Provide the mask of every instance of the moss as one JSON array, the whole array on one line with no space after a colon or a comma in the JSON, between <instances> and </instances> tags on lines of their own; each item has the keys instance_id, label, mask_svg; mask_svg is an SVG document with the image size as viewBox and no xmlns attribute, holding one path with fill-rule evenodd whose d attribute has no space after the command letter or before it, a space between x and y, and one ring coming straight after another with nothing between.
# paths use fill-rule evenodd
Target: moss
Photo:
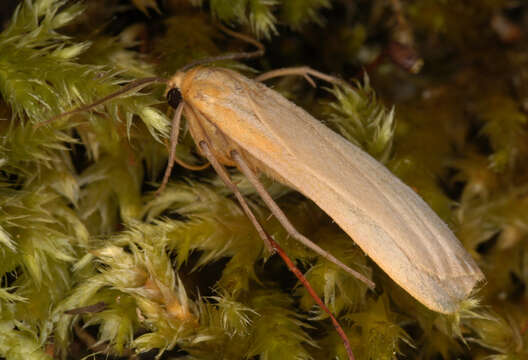
<instances>
[{"instance_id":1,"label":"moss","mask_svg":"<svg viewBox=\"0 0 528 360\"><path fill-rule=\"evenodd\" d=\"M508 36L503 31L526 30L527 6L504 1L400 1L343 2L323 0L297 1L241 0L182 1L100 0L83 3L55 0L24 0L0 32L0 274L0 357L11 359L82 358L91 354L105 358L129 357L139 351L144 358L233 359L346 359L344 347L330 320L277 257L271 257L232 196L211 169L199 172L176 168L164 193L154 196L166 163L170 116L160 87L146 87L113 99L91 111L37 126L58 114L110 94L138 77L168 76L195 59L243 50L248 45L219 31L217 20L266 41L267 55L249 62L218 62L248 74L291 65L309 65L352 81L350 86L312 88L304 79L283 78L269 85L314 114L327 125L367 151L417 191L450 226L486 274L488 282L452 316L430 312L396 285L313 203L287 187L262 176L263 183L297 228L344 262L374 280L379 290L373 292L332 264L292 240L264 206L246 179L233 169L231 174L266 228L296 262L319 295L343 325L357 359L417 358L518 359L526 357L528 318L525 313L527 270L527 205L526 36ZM397 31L426 63L421 73L414 76L390 61L387 50ZM177 156L190 163L204 163L186 130L177 148ZM82 311L95 304L105 304L96 311ZM497 18L511 27L497 28Z\"/></svg>"}]
</instances>

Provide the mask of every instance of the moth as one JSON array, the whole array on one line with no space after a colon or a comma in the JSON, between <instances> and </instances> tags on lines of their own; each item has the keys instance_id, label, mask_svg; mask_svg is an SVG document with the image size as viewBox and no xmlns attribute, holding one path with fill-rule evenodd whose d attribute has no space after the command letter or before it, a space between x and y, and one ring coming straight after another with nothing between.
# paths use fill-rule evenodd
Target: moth
<instances>
[{"instance_id":1,"label":"moth","mask_svg":"<svg viewBox=\"0 0 528 360\"><path fill-rule=\"evenodd\" d=\"M312 82L310 75L333 83L344 84L341 80L305 67L276 70L252 80L230 69L202 65L210 60L206 60L186 66L169 79L153 78L139 80L94 103L62 114L50 120L90 109L118 95L153 82L167 83L166 93L169 104L176 108L172 128L169 161L161 189L166 183L175 160L175 151L182 114L185 115L190 131L200 153L205 156L223 180L233 191L245 212L257 229L262 239L269 245L268 237L223 166L235 166L247 177L265 203L291 236L373 288L373 282L353 270L298 232L259 182L257 174L262 173L298 191L314 202L332 218L381 269L412 296L431 310L447 314L456 312L460 304L484 278L483 273L449 228L417 194L371 156L322 124L307 112L260 82L273 77L287 75L302 75ZM260 48L253 53L234 54L218 57L213 60L255 57L263 53L260 43L243 35L223 30Z\"/></svg>"},{"instance_id":2,"label":"moth","mask_svg":"<svg viewBox=\"0 0 528 360\"><path fill-rule=\"evenodd\" d=\"M235 166L248 177L271 210L277 216L275 205L257 180L256 173L260 172L297 190L313 201L339 225L371 259L375 261L391 278L416 299L432 310L443 313L455 313L460 302L468 296L477 283L485 278L479 268L448 227L416 193L365 152L325 126L308 113L265 85L228 69L209 67L197 67L176 74L168 82L168 94L175 90L181 94L182 102L179 106L189 122L190 133L201 151L214 165L215 159L222 165ZM288 231L298 237L295 230L288 229L291 225L286 224Z\"/></svg>"}]
</instances>

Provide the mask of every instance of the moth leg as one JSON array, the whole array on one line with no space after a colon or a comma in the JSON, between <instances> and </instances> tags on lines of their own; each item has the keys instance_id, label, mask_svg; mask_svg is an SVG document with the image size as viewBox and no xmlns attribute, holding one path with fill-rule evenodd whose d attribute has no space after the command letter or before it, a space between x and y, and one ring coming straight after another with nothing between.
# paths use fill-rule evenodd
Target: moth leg
<instances>
[{"instance_id":1,"label":"moth leg","mask_svg":"<svg viewBox=\"0 0 528 360\"><path fill-rule=\"evenodd\" d=\"M175 161L176 147L178 139L181 120L184 103L180 102L177 107L174 114L171 127L169 157L168 162L161 185L156 191L155 196L159 195L165 188L167 184Z\"/></svg>"},{"instance_id":2,"label":"moth leg","mask_svg":"<svg viewBox=\"0 0 528 360\"><path fill-rule=\"evenodd\" d=\"M210 166L210 162L205 164L196 166L188 164L180 159L176 158L176 148L178 141L179 132L181 121L182 114L184 103L180 101L180 103L176 109L173 118L171 126L170 145L168 164L167 165L162 182L155 194L155 196L159 195L165 188L167 184L172 170L175 162L181 166L187 169L195 171L200 171L205 169Z\"/></svg>"},{"instance_id":3,"label":"moth leg","mask_svg":"<svg viewBox=\"0 0 528 360\"><path fill-rule=\"evenodd\" d=\"M284 251L273 239L269 238L269 240L274 248L287 266L290 270L298 279L303 285L310 295L324 312L328 314L337 332L343 341L349 360L354 360L355 358L351 348L351 346L346 334L336 318L324 303L306 278Z\"/></svg>"},{"instance_id":4,"label":"moth leg","mask_svg":"<svg viewBox=\"0 0 528 360\"><path fill-rule=\"evenodd\" d=\"M189 164L175 156L174 158L174 162L183 167L189 170L194 171L201 171L207 169L211 164L208 162L204 163L206 164L198 165L193 165Z\"/></svg>"},{"instance_id":5,"label":"moth leg","mask_svg":"<svg viewBox=\"0 0 528 360\"><path fill-rule=\"evenodd\" d=\"M245 199L238 189L236 185L233 183L224 167L220 163L213 154L209 146L206 141L202 140L198 144L204 154L224 183L234 194L242 208L245 214L250 220L257 231L259 237L263 240L267 250L271 253L275 252L268 235L263 228L250 208Z\"/></svg>"},{"instance_id":6,"label":"moth leg","mask_svg":"<svg viewBox=\"0 0 528 360\"><path fill-rule=\"evenodd\" d=\"M204 154L225 184L232 190L246 215L250 220L256 229L260 237L263 239L266 246L271 253L277 252L281 257L288 267L305 287L310 295L315 301L329 316L336 330L343 341L349 359L354 360L354 355L351 349L350 343L343 329L337 320L315 291L308 281L280 246L271 238L258 221L249 207L245 199L236 186L231 180L225 168L220 164L211 151L206 141L203 140L199 142L199 146L202 150Z\"/></svg>"},{"instance_id":7,"label":"moth leg","mask_svg":"<svg viewBox=\"0 0 528 360\"><path fill-rule=\"evenodd\" d=\"M305 77L309 83L313 86L313 81L311 81L310 76L312 76L328 82L334 84L347 87L350 86L345 80L323 73L306 66L297 67L283 68L274 70L261 74L253 79L259 82L264 81L273 78L277 77L294 75L301 76Z\"/></svg>"},{"instance_id":8,"label":"moth leg","mask_svg":"<svg viewBox=\"0 0 528 360\"><path fill-rule=\"evenodd\" d=\"M375 285L372 281L363 275L347 266L328 252L321 248L299 232L294 227L260 182L257 177L240 154L235 150L231 151L231 156L236 163L243 174L245 175L255 188L257 192L273 214L290 235L295 239L320 255L324 258L338 266L350 274L366 284L369 288L374 289Z\"/></svg>"}]
</instances>

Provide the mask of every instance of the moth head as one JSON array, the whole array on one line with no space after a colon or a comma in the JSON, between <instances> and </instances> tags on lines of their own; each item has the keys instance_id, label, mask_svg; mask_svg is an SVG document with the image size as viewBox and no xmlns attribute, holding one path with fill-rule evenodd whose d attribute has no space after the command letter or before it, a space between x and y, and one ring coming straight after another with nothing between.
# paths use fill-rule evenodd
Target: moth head
<instances>
[{"instance_id":1,"label":"moth head","mask_svg":"<svg viewBox=\"0 0 528 360\"><path fill-rule=\"evenodd\" d=\"M180 103L182 99L182 96L180 91L178 88L174 87L167 90L166 94L166 98L168 103L172 108L176 109Z\"/></svg>"},{"instance_id":2,"label":"moth head","mask_svg":"<svg viewBox=\"0 0 528 360\"><path fill-rule=\"evenodd\" d=\"M167 81L167 87L165 93L166 98L170 106L176 109L181 101L182 99L182 95L180 90L184 74L186 74L182 71L179 71L172 77Z\"/></svg>"}]
</instances>

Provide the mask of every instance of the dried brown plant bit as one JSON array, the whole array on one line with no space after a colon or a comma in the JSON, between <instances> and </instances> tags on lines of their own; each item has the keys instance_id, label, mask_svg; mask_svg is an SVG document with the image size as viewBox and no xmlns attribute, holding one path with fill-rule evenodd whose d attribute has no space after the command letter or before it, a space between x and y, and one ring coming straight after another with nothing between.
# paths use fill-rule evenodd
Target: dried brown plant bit
<instances>
[{"instance_id":1,"label":"dried brown plant bit","mask_svg":"<svg viewBox=\"0 0 528 360\"><path fill-rule=\"evenodd\" d=\"M519 40L523 36L523 32L521 27L510 20L505 16L501 14L495 14L491 20L491 26L498 36L503 43L509 44L514 43Z\"/></svg>"},{"instance_id":2,"label":"dried brown plant bit","mask_svg":"<svg viewBox=\"0 0 528 360\"><path fill-rule=\"evenodd\" d=\"M424 63L418 52L412 47L395 41L391 41L388 45L386 50L387 54L392 61L397 65L409 72L413 74L419 73Z\"/></svg>"},{"instance_id":3,"label":"dried brown plant bit","mask_svg":"<svg viewBox=\"0 0 528 360\"><path fill-rule=\"evenodd\" d=\"M107 306L108 305L104 302L99 302L94 304L82 307L71 309L64 311L65 314L76 315L80 314L84 314L95 313L103 311Z\"/></svg>"}]
</instances>

